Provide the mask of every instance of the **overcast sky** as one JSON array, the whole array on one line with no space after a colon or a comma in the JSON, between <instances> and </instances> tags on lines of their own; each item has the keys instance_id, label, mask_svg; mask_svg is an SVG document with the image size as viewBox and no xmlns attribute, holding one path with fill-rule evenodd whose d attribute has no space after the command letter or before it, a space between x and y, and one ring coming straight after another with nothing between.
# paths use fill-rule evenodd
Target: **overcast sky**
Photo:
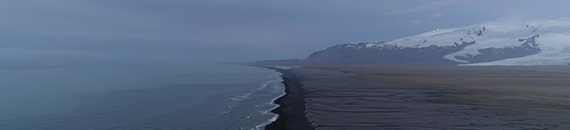
<instances>
[{"instance_id":1,"label":"overcast sky","mask_svg":"<svg viewBox=\"0 0 570 130\"><path fill-rule=\"evenodd\" d=\"M530 18L553 18L568 17L570 0L278 0L98 0L0 0L0 61L29 60L181 60L190 61L252 61L262 59L303 58L314 51L338 44L365 41L388 40L417 34L438 28L443 28L464 26L512 15L523 15Z\"/></svg>"}]
</instances>

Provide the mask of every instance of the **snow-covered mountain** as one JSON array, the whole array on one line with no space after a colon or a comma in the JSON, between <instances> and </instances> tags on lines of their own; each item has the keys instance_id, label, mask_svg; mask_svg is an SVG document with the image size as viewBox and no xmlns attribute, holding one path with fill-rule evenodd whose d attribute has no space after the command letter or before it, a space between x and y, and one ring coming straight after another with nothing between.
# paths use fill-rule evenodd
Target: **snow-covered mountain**
<instances>
[{"instance_id":1,"label":"snow-covered mountain","mask_svg":"<svg viewBox=\"0 0 570 130\"><path fill-rule=\"evenodd\" d=\"M501 19L494 21L486 22L465 27L442 29L436 29L432 31L417 35L394 40L356 43L338 45L319 51L313 53L304 61L308 62L323 63L361 63L394 64L432 64L455 65L570 65L570 19L538 20L506 19Z\"/></svg>"}]
</instances>

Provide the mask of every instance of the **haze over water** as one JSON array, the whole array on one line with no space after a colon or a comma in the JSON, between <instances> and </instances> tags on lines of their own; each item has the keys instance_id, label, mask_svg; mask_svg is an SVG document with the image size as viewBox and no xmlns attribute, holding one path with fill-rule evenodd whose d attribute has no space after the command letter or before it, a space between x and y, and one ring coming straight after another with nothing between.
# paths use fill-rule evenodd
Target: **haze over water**
<instances>
[{"instance_id":1,"label":"haze over water","mask_svg":"<svg viewBox=\"0 0 570 130\"><path fill-rule=\"evenodd\" d=\"M268 111L277 106L271 101L283 94L283 88L278 74L269 70L240 66L212 64L166 64L154 63L146 64L65 67L61 66L39 67L8 67L0 68L0 129L80 129L84 130L97 129L258 129L276 116Z\"/></svg>"}]
</instances>

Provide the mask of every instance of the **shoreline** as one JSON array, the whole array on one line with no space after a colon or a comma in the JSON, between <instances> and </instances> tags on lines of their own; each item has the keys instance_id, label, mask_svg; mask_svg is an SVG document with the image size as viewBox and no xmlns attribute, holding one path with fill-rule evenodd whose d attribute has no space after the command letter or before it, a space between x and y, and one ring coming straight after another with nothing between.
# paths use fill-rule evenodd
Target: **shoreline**
<instances>
[{"instance_id":1,"label":"shoreline","mask_svg":"<svg viewBox=\"0 0 570 130\"><path fill-rule=\"evenodd\" d=\"M281 97L277 98L274 103L280 106L270 111L278 115L277 120L265 126L265 130L313 130L315 129L308 120L305 115L306 111L305 103L304 98L304 91L301 85L298 77L294 74L293 69L284 69L269 67L262 67L264 68L274 70L281 73L282 82L285 87L285 94Z\"/></svg>"},{"instance_id":2,"label":"shoreline","mask_svg":"<svg viewBox=\"0 0 570 130\"><path fill-rule=\"evenodd\" d=\"M570 71L565 68L551 67L391 67L303 67L284 72L283 78L292 78L287 80L289 96L283 97L286 99L296 95L294 89L301 87L303 97L292 97L299 99L304 99L304 109L296 112L310 121L314 129L371 129L516 129L570 129L568 106L567 97L570 97L570 83L567 79L570 75ZM299 104L283 100L284 106ZM290 126L291 119L284 119L284 126ZM286 110L297 110L284 107L285 113L290 114ZM285 129L296 129L294 128L281 128Z\"/></svg>"},{"instance_id":3,"label":"shoreline","mask_svg":"<svg viewBox=\"0 0 570 130\"><path fill-rule=\"evenodd\" d=\"M567 97L570 97L570 83L567 79L570 75L570 71L565 68L549 67L433 67L307 67L292 69L286 69L270 67L260 67L281 72L282 82L285 88L285 94L273 101L280 106L270 111L278 115L276 120L264 127L267 130L290 130L337 129L519 129L570 129L570 123L564 121L570 119L569 115Z\"/></svg>"}]
</instances>

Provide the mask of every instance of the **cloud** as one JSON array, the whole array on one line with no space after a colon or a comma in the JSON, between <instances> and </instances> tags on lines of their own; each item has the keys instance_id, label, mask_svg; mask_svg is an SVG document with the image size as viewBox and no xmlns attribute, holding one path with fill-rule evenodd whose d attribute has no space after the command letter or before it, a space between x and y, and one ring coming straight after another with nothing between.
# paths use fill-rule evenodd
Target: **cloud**
<instances>
[{"instance_id":1,"label":"cloud","mask_svg":"<svg viewBox=\"0 0 570 130\"><path fill-rule=\"evenodd\" d=\"M429 10L444 8L452 6L460 5L468 3L472 1L473 0L444 0L442 1L438 1L429 3L413 8L408 9L398 10L391 11L386 14L391 15L393 15L406 14L419 12Z\"/></svg>"},{"instance_id":2,"label":"cloud","mask_svg":"<svg viewBox=\"0 0 570 130\"><path fill-rule=\"evenodd\" d=\"M414 20L410 22L413 24L416 25L423 23L422 22L418 20Z\"/></svg>"},{"instance_id":3,"label":"cloud","mask_svg":"<svg viewBox=\"0 0 570 130\"><path fill-rule=\"evenodd\" d=\"M435 13L431 15L431 18L435 18L439 17L443 15L441 12L437 12L439 13Z\"/></svg>"}]
</instances>

